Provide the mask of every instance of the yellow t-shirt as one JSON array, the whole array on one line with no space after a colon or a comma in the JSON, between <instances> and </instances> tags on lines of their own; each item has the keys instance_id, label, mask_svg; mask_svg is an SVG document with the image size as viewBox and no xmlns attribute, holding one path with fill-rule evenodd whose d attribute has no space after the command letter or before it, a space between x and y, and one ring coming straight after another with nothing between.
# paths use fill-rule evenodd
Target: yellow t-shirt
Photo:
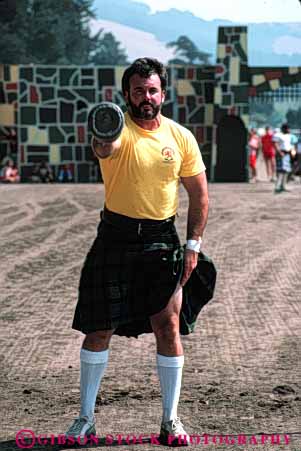
<instances>
[{"instance_id":1,"label":"yellow t-shirt","mask_svg":"<svg viewBox=\"0 0 301 451\"><path fill-rule=\"evenodd\" d=\"M111 211L134 218L165 219L175 214L178 206L178 190L180 178L196 175L203 172L205 168L198 145L192 133L187 129L175 122L161 115L162 120L160 125L156 130L150 131L139 127L126 112L125 117L125 126L122 132L120 149L105 159L99 159L103 179L105 186L105 205Z\"/></svg>"}]
</instances>

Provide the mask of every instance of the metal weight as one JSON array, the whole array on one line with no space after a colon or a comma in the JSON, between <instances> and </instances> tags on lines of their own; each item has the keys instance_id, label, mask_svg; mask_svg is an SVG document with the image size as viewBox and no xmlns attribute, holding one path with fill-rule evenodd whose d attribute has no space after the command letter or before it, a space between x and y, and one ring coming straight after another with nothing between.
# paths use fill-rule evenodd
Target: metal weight
<instances>
[{"instance_id":1,"label":"metal weight","mask_svg":"<svg viewBox=\"0 0 301 451\"><path fill-rule=\"evenodd\" d=\"M89 129L94 136L98 139L104 141L111 142L116 140L120 135L124 126L124 115L120 107L114 103L108 102L102 102L90 110L88 117L88 125Z\"/></svg>"}]
</instances>

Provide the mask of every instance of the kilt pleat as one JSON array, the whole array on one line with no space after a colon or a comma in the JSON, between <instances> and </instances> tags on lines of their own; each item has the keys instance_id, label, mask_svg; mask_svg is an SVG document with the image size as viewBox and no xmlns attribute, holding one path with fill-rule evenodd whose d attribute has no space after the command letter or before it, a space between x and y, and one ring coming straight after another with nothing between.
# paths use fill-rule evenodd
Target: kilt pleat
<instances>
[{"instance_id":1,"label":"kilt pleat","mask_svg":"<svg viewBox=\"0 0 301 451\"><path fill-rule=\"evenodd\" d=\"M98 233L87 255L82 269L79 286L79 294L74 316L72 327L85 333L89 333L99 330L110 330L139 320L146 319L163 309L167 304L180 278L182 269L183 251L173 222L154 227L147 228L139 235L102 220L98 228Z\"/></svg>"}]
</instances>

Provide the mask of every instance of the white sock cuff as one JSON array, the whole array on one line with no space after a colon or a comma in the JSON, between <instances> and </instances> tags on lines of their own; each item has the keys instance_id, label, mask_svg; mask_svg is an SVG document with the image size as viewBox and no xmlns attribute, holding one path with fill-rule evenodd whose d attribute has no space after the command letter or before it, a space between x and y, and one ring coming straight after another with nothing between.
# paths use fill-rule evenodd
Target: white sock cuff
<instances>
[{"instance_id":1,"label":"white sock cuff","mask_svg":"<svg viewBox=\"0 0 301 451\"><path fill-rule=\"evenodd\" d=\"M81 348L80 355L80 360L86 363L91 364L98 364L105 363L108 361L109 355L109 349L108 349L104 351L97 352L88 350L83 348Z\"/></svg>"},{"instance_id":2,"label":"white sock cuff","mask_svg":"<svg viewBox=\"0 0 301 451\"><path fill-rule=\"evenodd\" d=\"M170 357L157 354L157 364L158 366L167 367L176 367L180 368L183 367L184 363L184 355L180 356Z\"/></svg>"}]
</instances>

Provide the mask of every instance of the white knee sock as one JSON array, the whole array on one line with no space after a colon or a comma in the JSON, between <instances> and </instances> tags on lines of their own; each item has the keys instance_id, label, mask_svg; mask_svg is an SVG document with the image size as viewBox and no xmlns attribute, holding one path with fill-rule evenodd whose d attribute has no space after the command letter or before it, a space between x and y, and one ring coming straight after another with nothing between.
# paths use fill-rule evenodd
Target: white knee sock
<instances>
[{"instance_id":1,"label":"white knee sock","mask_svg":"<svg viewBox=\"0 0 301 451\"><path fill-rule=\"evenodd\" d=\"M90 421L94 421L94 412L96 399L100 384L102 378L108 361L109 354L109 350L98 352L90 351L82 348L80 354L81 369L80 374L80 389L81 405L80 416L86 416Z\"/></svg>"},{"instance_id":2,"label":"white knee sock","mask_svg":"<svg viewBox=\"0 0 301 451\"><path fill-rule=\"evenodd\" d=\"M169 357L157 354L157 365L160 382L162 398L163 410L163 422L169 421L177 417L177 408L179 400L181 387L182 374L182 370L184 363L184 356Z\"/></svg>"}]
</instances>

